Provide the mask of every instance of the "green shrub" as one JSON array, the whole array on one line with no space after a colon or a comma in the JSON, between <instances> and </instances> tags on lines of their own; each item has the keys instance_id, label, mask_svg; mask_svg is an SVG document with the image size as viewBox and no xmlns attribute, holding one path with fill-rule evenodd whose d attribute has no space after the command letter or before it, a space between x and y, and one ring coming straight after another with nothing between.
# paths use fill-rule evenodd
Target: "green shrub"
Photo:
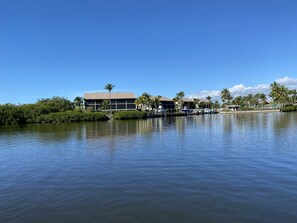
<instances>
[{"instance_id":1,"label":"green shrub","mask_svg":"<svg viewBox=\"0 0 297 223\"><path fill-rule=\"evenodd\" d=\"M3 124L1 125L11 124L15 124L20 123L24 121L24 116L20 109L20 107L16 105L12 104L3 104L5 105L0 105L0 125Z\"/></svg>"},{"instance_id":2,"label":"green shrub","mask_svg":"<svg viewBox=\"0 0 297 223\"><path fill-rule=\"evenodd\" d=\"M80 121L99 121L106 120L110 119L106 116L106 114L102 112L83 112L81 118L83 119Z\"/></svg>"},{"instance_id":3,"label":"green shrub","mask_svg":"<svg viewBox=\"0 0 297 223\"><path fill-rule=\"evenodd\" d=\"M44 122L48 123L55 122L71 122L90 121L98 121L107 120L108 118L104 113L98 112L94 113L90 112L68 111L64 112L61 112L53 113L45 115L38 117L37 122Z\"/></svg>"},{"instance_id":4,"label":"green shrub","mask_svg":"<svg viewBox=\"0 0 297 223\"><path fill-rule=\"evenodd\" d=\"M241 108L240 107L240 111L252 111L256 109L252 108L243 108L245 107Z\"/></svg>"},{"instance_id":5,"label":"green shrub","mask_svg":"<svg viewBox=\"0 0 297 223\"><path fill-rule=\"evenodd\" d=\"M287 106L280 109L281 112L290 112L297 111L297 106L296 105L294 106Z\"/></svg>"},{"instance_id":6,"label":"green shrub","mask_svg":"<svg viewBox=\"0 0 297 223\"><path fill-rule=\"evenodd\" d=\"M19 105L9 104L0 105L0 125L7 124L17 124L34 123L39 122L43 119L41 116L49 114L69 111L74 109L73 103L69 100L65 98L61 97L51 97L53 98L39 99L36 103ZM67 113L68 115L60 117L60 116L51 115L47 118L57 119L58 120L71 119L75 120L78 118L74 116L76 115L71 115Z\"/></svg>"},{"instance_id":7,"label":"green shrub","mask_svg":"<svg viewBox=\"0 0 297 223\"><path fill-rule=\"evenodd\" d=\"M139 111L119 111L121 112L116 112L113 116L114 119L119 119L117 120L124 119L141 119L145 118L146 115L145 112Z\"/></svg>"},{"instance_id":8,"label":"green shrub","mask_svg":"<svg viewBox=\"0 0 297 223\"><path fill-rule=\"evenodd\" d=\"M58 112L64 112L75 109L73 103L69 100L63 97L53 97L51 98L39 99L34 105L34 113L38 114L36 115L41 115L53 113Z\"/></svg>"}]
</instances>

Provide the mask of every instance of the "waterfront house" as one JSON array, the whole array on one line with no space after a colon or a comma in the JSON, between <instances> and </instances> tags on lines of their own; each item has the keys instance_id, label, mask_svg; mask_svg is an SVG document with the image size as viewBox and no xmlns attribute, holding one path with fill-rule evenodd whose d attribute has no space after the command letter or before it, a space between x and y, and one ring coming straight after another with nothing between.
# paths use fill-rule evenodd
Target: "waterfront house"
<instances>
[{"instance_id":1,"label":"waterfront house","mask_svg":"<svg viewBox=\"0 0 297 223\"><path fill-rule=\"evenodd\" d=\"M189 98L183 98L183 103L184 101L183 105L183 109L186 110L191 109L195 109L196 107L194 100Z\"/></svg>"},{"instance_id":2,"label":"waterfront house","mask_svg":"<svg viewBox=\"0 0 297 223\"><path fill-rule=\"evenodd\" d=\"M135 100L136 100L134 93L125 93L111 92L111 107L113 111L119 111L136 110ZM108 92L104 93L85 93L84 95L85 105L86 109L90 108L96 110L94 111L103 110L109 110L109 104L106 109L102 108L102 105L104 101L105 100L109 101L109 96L110 96Z\"/></svg>"},{"instance_id":3,"label":"waterfront house","mask_svg":"<svg viewBox=\"0 0 297 223\"><path fill-rule=\"evenodd\" d=\"M168 110L174 110L175 108L175 104L173 100L174 99L172 99L165 97L162 96L160 99L160 105L161 105L163 109Z\"/></svg>"}]
</instances>

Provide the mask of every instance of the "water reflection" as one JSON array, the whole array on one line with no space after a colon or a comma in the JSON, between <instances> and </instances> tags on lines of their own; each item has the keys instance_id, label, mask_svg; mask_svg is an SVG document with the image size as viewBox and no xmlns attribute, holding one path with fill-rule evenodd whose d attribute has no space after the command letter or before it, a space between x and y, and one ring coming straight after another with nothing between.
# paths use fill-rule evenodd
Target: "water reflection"
<instances>
[{"instance_id":1,"label":"water reflection","mask_svg":"<svg viewBox=\"0 0 297 223\"><path fill-rule=\"evenodd\" d=\"M87 135L87 139L95 139L105 137L112 137L127 136L125 137L133 136L137 134L146 135L146 136L150 135L153 131L158 131L158 125L157 125L160 120L156 119L149 119L145 120L133 120L125 121L127 120L119 121L96 122L95 123L84 125Z\"/></svg>"},{"instance_id":2,"label":"water reflection","mask_svg":"<svg viewBox=\"0 0 297 223\"><path fill-rule=\"evenodd\" d=\"M279 113L274 116L275 121L273 123L273 127L276 129L280 130L284 129L289 128L289 127L297 124L297 116L293 113L287 114L283 113Z\"/></svg>"},{"instance_id":3,"label":"water reflection","mask_svg":"<svg viewBox=\"0 0 297 223\"><path fill-rule=\"evenodd\" d=\"M297 216L295 208L297 201L296 149L297 113L284 114L280 113L264 113L241 115L212 115L140 120L17 126L0 126L0 222L21 222L25 223L38 222L104 222L108 223L119 222L173 222L296 222Z\"/></svg>"},{"instance_id":4,"label":"water reflection","mask_svg":"<svg viewBox=\"0 0 297 223\"><path fill-rule=\"evenodd\" d=\"M125 137L131 137L136 135L140 135L146 137L151 137L153 133L176 130L180 136L184 135L189 129L196 128L201 128L205 131L211 132L220 130L227 139L233 131L243 131L246 129L251 129L255 131L269 131L275 134L284 134L286 129L296 126L297 120L297 113L291 113L287 114L283 113L262 113L258 114L238 114L216 115L178 117L160 118L141 120L117 121L95 122L76 123L54 124L42 124L19 126L0 126L0 137L15 137L16 133L21 136L26 135L38 135L38 139L42 141L66 141L72 138L79 140L89 139L87 140L102 138Z\"/></svg>"},{"instance_id":5,"label":"water reflection","mask_svg":"<svg viewBox=\"0 0 297 223\"><path fill-rule=\"evenodd\" d=\"M250 114L226 114L222 115L223 120L224 124L223 127L225 132L232 132L233 130L244 129L253 129L257 130L261 129L264 130L270 128L277 130L289 128L295 125L296 125L297 119L297 114L295 113L254 113Z\"/></svg>"}]
</instances>

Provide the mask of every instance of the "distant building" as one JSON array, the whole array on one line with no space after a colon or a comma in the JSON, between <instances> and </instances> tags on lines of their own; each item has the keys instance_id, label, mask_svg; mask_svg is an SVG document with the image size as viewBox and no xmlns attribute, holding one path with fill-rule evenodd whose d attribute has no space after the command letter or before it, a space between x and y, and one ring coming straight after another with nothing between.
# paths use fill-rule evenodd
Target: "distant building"
<instances>
[{"instance_id":1,"label":"distant building","mask_svg":"<svg viewBox=\"0 0 297 223\"><path fill-rule=\"evenodd\" d=\"M128 110L136 110L135 100L136 100L134 93L123 93L111 92L111 107L113 111ZM84 95L85 105L86 109L91 108L95 110L95 111L102 110L102 104L104 100L108 100L109 102L109 93L107 92L105 93L85 93ZM109 110L109 106L108 105L108 109L105 110Z\"/></svg>"},{"instance_id":2,"label":"distant building","mask_svg":"<svg viewBox=\"0 0 297 223\"><path fill-rule=\"evenodd\" d=\"M241 106L237 105L229 105L228 104L227 109L234 111L238 111L239 110Z\"/></svg>"},{"instance_id":3,"label":"distant building","mask_svg":"<svg viewBox=\"0 0 297 223\"><path fill-rule=\"evenodd\" d=\"M183 105L183 109L185 110L190 109L195 109L196 107L195 103L193 99L185 98L183 98L183 103L184 101Z\"/></svg>"},{"instance_id":4,"label":"distant building","mask_svg":"<svg viewBox=\"0 0 297 223\"><path fill-rule=\"evenodd\" d=\"M136 104L135 103L136 97L134 93L125 93L111 92L111 107L113 111L117 111L136 110L137 108ZM86 109L90 108L96 110L94 111L102 110L109 110L109 103L108 106L107 105L105 109L102 105L105 100L109 102L109 92L105 92L103 93L86 93L84 94L85 106ZM160 100L160 104L158 109L160 110L171 111L175 110L175 103L173 99L161 96ZM183 98L183 110L194 109L196 108L196 105L193 99L185 98ZM202 102L205 100L201 99L199 100Z\"/></svg>"},{"instance_id":5,"label":"distant building","mask_svg":"<svg viewBox=\"0 0 297 223\"><path fill-rule=\"evenodd\" d=\"M161 97L160 100L160 104L162 107L163 108L166 110L171 110L175 109L175 104L173 100L174 99L167 98L165 97Z\"/></svg>"}]
</instances>

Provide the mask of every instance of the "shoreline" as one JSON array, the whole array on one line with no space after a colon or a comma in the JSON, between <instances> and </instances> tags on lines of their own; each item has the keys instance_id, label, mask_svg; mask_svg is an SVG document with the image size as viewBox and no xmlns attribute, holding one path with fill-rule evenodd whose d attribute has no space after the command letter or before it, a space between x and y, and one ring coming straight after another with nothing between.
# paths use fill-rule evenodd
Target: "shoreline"
<instances>
[{"instance_id":1,"label":"shoreline","mask_svg":"<svg viewBox=\"0 0 297 223\"><path fill-rule=\"evenodd\" d=\"M276 112L280 112L280 109L275 109L271 110L258 110L242 111L222 111L218 113L220 114L243 114L258 113L263 113Z\"/></svg>"}]
</instances>

